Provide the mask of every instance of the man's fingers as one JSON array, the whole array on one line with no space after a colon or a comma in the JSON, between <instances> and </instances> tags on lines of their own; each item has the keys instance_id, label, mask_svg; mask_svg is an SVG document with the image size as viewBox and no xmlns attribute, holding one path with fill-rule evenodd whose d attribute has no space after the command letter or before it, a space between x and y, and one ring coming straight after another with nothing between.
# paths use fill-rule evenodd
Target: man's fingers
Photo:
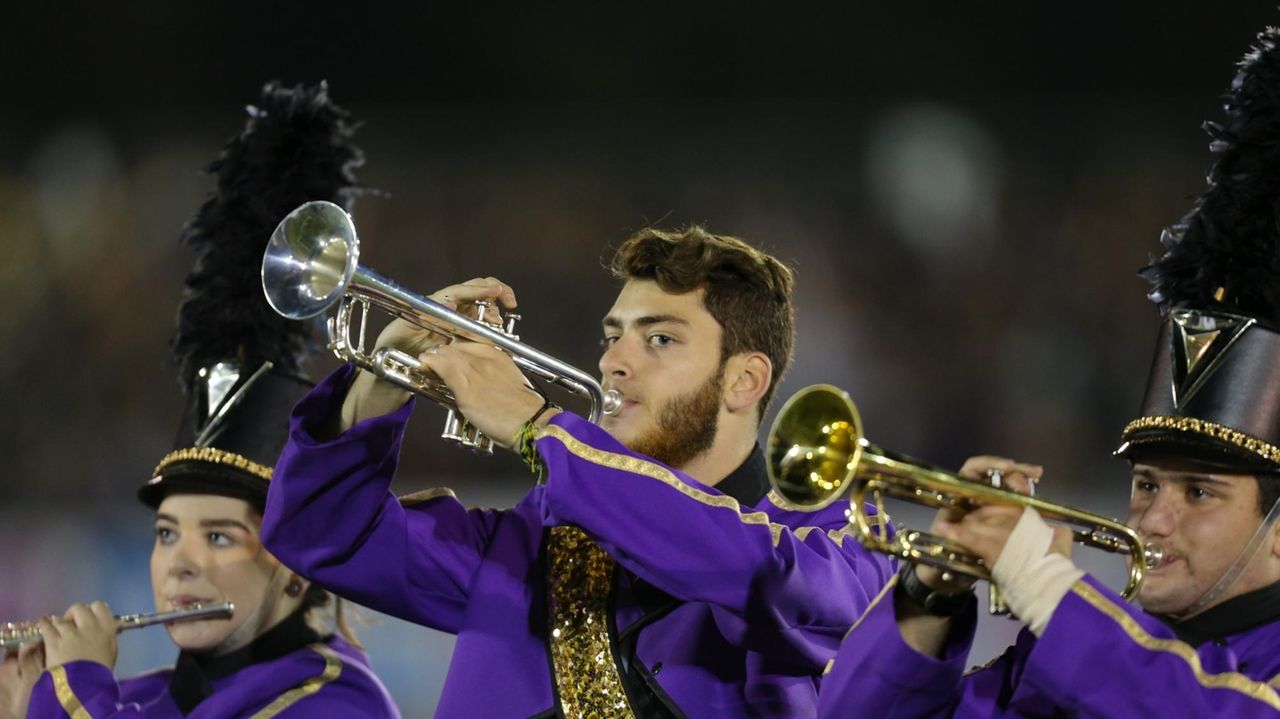
<instances>
[{"instance_id":1,"label":"man's fingers","mask_svg":"<svg viewBox=\"0 0 1280 719\"><path fill-rule=\"evenodd\" d=\"M498 299L503 306L508 309L513 309L517 307L517 302L514 290L511 286L494 277L489 277L485 279L492 283L495 283L501 287L502 291L498 297Z\"/></svg>"},{"instance_id":2,"label":"man's fingers","mask_svg":"<svg viewBox=\"0 0 1280 719\"><path fill-rule=\"evenodd\" d=\"M432 299L456 309L463 303L472 303L479 300L491 301L500 297L506 288L500 283L492 284L478 278L465 283L454 285L444 288L432 294Z\"/></svg>"},{"instance_id":3,"label":"man's fingers","mask_svg":"<svg viewBox=\"0 0 1280 719\"><path fill-rule=\"evenodd\" d=\"M969 479L1023 494L1032 494L1035 482L1043 475L1043 467L1002 457L989 455L979 455L968 459L958 473Z\"/></svg>"},{"instance_id":4,"label":"man's fingers","mask_svg":"<svg viewBox=\"0 0 1280 719\"><path fill-rule=\"evenodd\" d=\"M480 291L484 293L483 298L496 300L504 307L511 309L517 306L516 296L512 287L494 276L479 278L474 278L464 283L459 287L466 288L470 291Z\"/></svg>"},{"instance_id":5,"label":"man's fingers","mask_svg":"<svg viewBox=\"0 0 1280 719\"><path fill-rule=\"evenodd\" d=\"M466 361L458 356L462 354L457 348L459 344L448 344L429 349L417 357L424 367L434 373L456 393L460 382L464 380L464 376L461 364Z\"/></svg>"}]
</instances>

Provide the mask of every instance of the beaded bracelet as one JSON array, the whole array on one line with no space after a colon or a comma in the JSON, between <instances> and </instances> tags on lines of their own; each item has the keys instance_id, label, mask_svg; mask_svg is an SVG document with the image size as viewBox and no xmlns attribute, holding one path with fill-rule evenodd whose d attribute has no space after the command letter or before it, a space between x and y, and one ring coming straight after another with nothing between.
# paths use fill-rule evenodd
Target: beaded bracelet
<instances>
[{"instance_id":1,"label":"beaded bracelet","mask_svg":"<svg viewBox=\"0 0 1280 719\"><path fill-rule=\"evenodd\" d=\"M545 479L545 465L537 451L535 443L536 425L537 420L550 409L561 410L560 406L544 397L544 403L521 427L516 436L516 448L523 461L540 483Z\"/></svg>"}]
</instances>

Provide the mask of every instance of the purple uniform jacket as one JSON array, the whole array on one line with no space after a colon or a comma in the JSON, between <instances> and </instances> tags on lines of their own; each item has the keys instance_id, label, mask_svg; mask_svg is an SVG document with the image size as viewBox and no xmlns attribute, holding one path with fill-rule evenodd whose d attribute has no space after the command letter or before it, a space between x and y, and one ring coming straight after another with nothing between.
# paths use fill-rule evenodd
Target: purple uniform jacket
<instances>
[{"instance_id":1,"label":"purple uniform jacket","mask_svg":"<svg viewBox=\"0 0 1280 719\"><path fill-rule=\"evenodd\" d=\"M400 717L397 710L378 679L372 673L363 654L336 635L326 642L313 644L270 661L258 663L212 682L212 693L186 715L187 719L223 719L232 717L331 718L345 717L362 718ZM144 717L148 719L178 719L184 716L169 691L172 670L166 669L118 681L108 668L93 661L75 661L44 672L35 685L27 715L28 719L90 719Z\"/></svg>"},{"instance_id":2,"label":"purple uniform jacket","mask_svg":"<svg viewBox=\"0 0 1280 719\"><path fill-rule=\"evenodd\" d=\"M892 574L889 560L866 553L851 536L844 506L816 512L788 511L765 499L752 509L646 457L633 454L603 430L570 413L560 413L542 432L535 445L547 469L546 479L510 510L466 509L447 489L431 490L403 503L389 492L410 407L359 423L332 442L317 442L307 428L338 410L351 374L348 367L330 376L296 406L290 440L277 464L264 519L264 541L273 553L297 572L365 606L458 636L436 716L466 718L560 716L565 699L555 688L575 680L574 662L593 659L584 652L549 644L547 587L578 582L558 573L562 564L548 557L544 537L569 525L580 527L624 570L613 577L595 647L608 650L626 637L652 691L687 717L815 717L818 676L837 648L841 636ZM631 574L676 599L657 611L647 611Z\"/></svg>"},{"instance_id":3,"label":"purple uniform jacket","mask_svg":"<svg viewBox=\"0 0 1280 719\"><path fill-rule=\"evenodd\" d=\"M823 719L958 717L1179 717L1229 717L1236 719L1280 716L1280 622L1267 623L1193 646L1177 639L1169 627L1131 605L1087 575L1075 584L1059 604L1040 639L1024 628L1014 646L987 666L963 675L963 669L976 624L976 610L956 622L940 659L919 655L904 642L896 625L892 588L885 592L851 630L823 682L820 704Z\"/></svg>"}]
</instances>

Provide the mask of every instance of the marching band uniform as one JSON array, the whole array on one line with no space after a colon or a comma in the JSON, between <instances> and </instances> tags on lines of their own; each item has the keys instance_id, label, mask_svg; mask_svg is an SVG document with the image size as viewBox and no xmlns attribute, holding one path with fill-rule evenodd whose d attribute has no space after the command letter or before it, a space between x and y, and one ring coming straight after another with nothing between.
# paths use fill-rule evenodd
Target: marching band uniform
<instances>
[{"instance_id":1,"label":"marching band uniform","mask_svg":"<svg viewBox=\"0 0 1280 719\"><path fill-rule=\"evenodd\" d=\"M93 661L74 661L45 672L36 683L28 712L28 717L104 718L191 719L238 717L328 717L397 716L388 694L369 667L364 654L335 634L325 640L308 627L299 612L242 649L220 657L202 657L182 652L174 669L165 669L118 681L106 667Z\"/></svg>"},{"instance_id":2,"label":"marching band uniform","mask_svg":"<svg viewBox=\"0 0 1280 719\"><path fill-rule=\"evenodd\" d=\"M820 704L822 717L872 716L880 719L941 717L1164 716L1276 717L1280 712L1280 698L1271 683L1280 673L1280 584L1227 601L1188 621L1170 626L1128 603L1087 575L1062 600L1039 639L1025 628L1014 645L992 663L965 676L964 669L976 625L976 603L954 625L940 658L922 656L904 642L895 620L892 583L854 627L824 679Z\"/></svg>"},{"instance_id":3,"label":"marching band uniform","mask_svg":"<svg viewBox=\"0 0 1280 719\"><path fill-rule=\"evenodd\" d=\"M198 260L186 279L187 294L180 309L173 345L174 360L181 365L187 404L175 449L161 460L152 479L136 492L142 502L155 509L172 494L213 495L243 500L260 513L264 507L273 464L287 436L289 409L312 385L298 375L310 341L310 327L279 317L265 302L258 280L263 249L277 220L304 200L323 199L348 204L354 192L351 170L363 162L361 152L348 142L352 130L345 111L330 102L325 84L287 88L269 82L257 107L251 106L245 130L227 144L218 160L208 167L217 175L217 189L184 231L184 241L196 248ZM337 634L317 631L308 622L309 612L333 600L318 585L299 593L303 602L295 612L240 649L217 657L182 651L174 667L119 681L107 666L81 659L46 669L33 689L27 717L46 719L283 717L399 717L395 704L370 668L363 652Z\"/></svg>"},{"instance_id":4,"label":"marching band uniform","mask_svg":"<svg viewBox=\"0 0 1280 719\"><path fill-rule=\"evenodd\" d=\"M318 441L311 430L339 410L354 370L347 366L327 378L295 407L291 437L280 458L267 504L263 541L294 570L372 608L459 636L438 709L440 717L653 717L813 716L818 675L846 628L891 575L889 560L867 554L851 536L845 507L833 506L818 512L791 511L769 493L760 448L714 489L624 447L603 430L569 413L560 413L538 432L534 447L545 468L546 483L535 487L511 510L467 509L445 488L397 499L388 492L412 403L389 415L363 420L332 441Z\"/></svg>"},{"instance_id":5,"label":"marching band uniform","mask_svg":"<svg viewBox=\"0 0 1280 719\"><path fill-rule=\"evenodd\" d=\"M989 665L963 675L976 623L975 601L953 618L939 658L924 656L905 643L895 615L895 592L911 593L897 577L852 628L824 679L820 704L822 717L900 717L1183 716L1280 717L1280 582L1213 605L1205 595L1198 602L1211 607L1184 620L1144 613L1086 574L1068 587L1038 634L1025 627L1014 645ZM1274 475L1280 472L1280 311L1275 268L1280 245L1274 205L1280 177L1280 110L1274 98L1280 86L1280 31L1270 29L1259 35L1259 50L1246 56L1226 101L1227 122L1207 124L1218 157L1210 173L1210 187L1189 215L1161 236L1167 253L1141 273L1155 286L1150 295L1167 317L1159 338L1141 415L1127 426L1117 455L1139 462L1147 458L1179 459L1232 474ZM1260 531L1273 531L1274 511L1260 521ZM1235 578L1230 569L1206 595ZM1241 568L1251 555L1245 549L1234 565Z\"/></svg>"}]
</instances>

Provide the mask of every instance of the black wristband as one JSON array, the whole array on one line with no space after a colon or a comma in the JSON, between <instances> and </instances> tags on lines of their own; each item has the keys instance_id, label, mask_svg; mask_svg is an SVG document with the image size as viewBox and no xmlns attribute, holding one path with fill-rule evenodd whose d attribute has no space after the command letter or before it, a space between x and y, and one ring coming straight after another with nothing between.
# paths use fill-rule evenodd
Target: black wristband
<instances>
[{"instance_id":1,"label":"black wristband","mask_svg":"<svg viewBox=\"0 0 1280 719\"><path fill-rule=\"evenodd\" d=\"M530 418L526 423L531 426L535 425L538 419L546 412L551 409L559 410L562 409L560 406L544 396L544 403Z\"/></svg>"},{"instance_id":2,"label":"black wristband","mask_svg":"<svg viewBox=\"0 0 1280 719\"><path fill-rule=\"evenodd\" d=\"M944 617L955 617L966 611L972 603L977 602L973 590L950 593L946 593L931 589L918 578L914 564L904 561L898 573L898 588L902 595L930 615Z\"/></svg>"}]
</instances>

